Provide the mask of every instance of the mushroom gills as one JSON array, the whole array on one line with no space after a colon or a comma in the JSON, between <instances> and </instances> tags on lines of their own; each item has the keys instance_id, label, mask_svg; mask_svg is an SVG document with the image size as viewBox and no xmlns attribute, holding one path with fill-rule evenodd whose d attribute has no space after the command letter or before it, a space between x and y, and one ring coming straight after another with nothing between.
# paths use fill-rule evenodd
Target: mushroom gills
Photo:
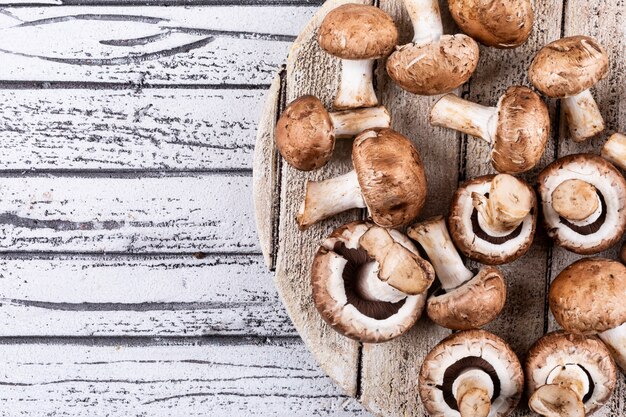
<instances>
[{"instance_id":1,"label":"mushroom gills","mask_svg":"<svg viewBox=\"0 0 626 417\"><path fill-rule=\"evenodd\" d=\"M564 109L572 139L577 142L581 142L600 134L605 128L604 121L597 104L589 89L584 91L576 95L564 98L563 103Z\"/></svg>"},{"instance_id":2,"label":"mushroom gills","mask_svg":"<svg viewBox=\"0 0 626 417\"><path fill-rule=\"evenodd\" d=\"M378 106L378 100L373 85L373 69L375 61L370 59L362 60L353 60L343 59L342 64L340 83L337 94L333 104L334 108L339 110L366 107Z\"/></svg>"},{"instance_id":3,"label":"mushroom gills","mask_svg":"<svg viewBox=\"0 0 626 417\"><path fill-rule=\"evenodd\" d=\"M626 322L619 326L598 334L600 338L607 346L611 351L616 362L624 374L626 374Z\"/></svg>"}]
</instances>

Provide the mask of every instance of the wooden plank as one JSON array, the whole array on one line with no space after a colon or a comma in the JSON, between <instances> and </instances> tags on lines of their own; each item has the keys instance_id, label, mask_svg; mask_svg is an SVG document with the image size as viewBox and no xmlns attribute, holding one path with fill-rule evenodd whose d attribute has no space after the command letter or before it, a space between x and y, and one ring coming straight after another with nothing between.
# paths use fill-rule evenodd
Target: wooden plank
<instances>
[{"instance_id":1,"label":"wooden plank","mask_svg":"<svg viewBox=\"0 0 626 417\"><path fill-rule=\"evenodd\" d=\"M259 255L210 255L203 259L175 256L138 257L134 256L89 256L80 255L29 258L11 256L0 258L0 336L203 336L212 335L275 336L295 335L295 331L279 299L270 275Z\"/></svg>"},{"instance_id":2,"label":"wooden plank","mask_svg":"<svg viewBox=\"0 0 626 417\"><path fill-rule=\"evenodd\" d=\"M276 271L276 285L296 328L324 371L351 397L357 394L358 343L348 339L331 329L321 318L311 300L310 267L319 243L337 227L360 217L359 211L354 210L314 226L304 232L298 230L295 218L304 194L306 179L317 180L329 178L348 172L351 168L350 155L351 141L338 141L332 161L322 169L309 173L300 172L283 163L281 184L279 238ZM287 68L286 91L287 103L304 94L313 94L320 98L329 109L335 93L339 71L339 60L330 56L320 49L316 40L317 29L325 16L331 9L345 3L354 2L349 0L333 0L326 3L304 29L290 52ZM365 0L355 3L369 3Z\"/></svg>"},{"instance_id":3,"label":"wooden plank","mask_svg":"<svg viewBox=\"0 0 626 417\"><path fill-rule=\"evenodd\" d=\"M168 252L176 253L209 252L258 252L251 202L251 177L244 175L209 174L205 175L185 175L176 177L146 178L99 176L77 178L69 176L55 177L24 177L0 178L0 251L9 252L41 251L48 252L66 252L71 251L100 253L105 252L151 253Z\"/></svg>"},{"instance_id":4,"label":"wooden plank","mask_svg":"<svg viewBox=\"0 0 626 417\"><path fill-rule=\"evenodd\" d=\"M113 7L72 7L47 8L24 7L4 9L0 16L0 80L10 81L126 83L141 85L164 85L187 84L193 85L220 84L262 85L270 83L276 71L283 62L290 43L316 9L315 7Z\"/></svg>"},{"instance_id":5,"label":"wooden plank","mask_svg":"<svg viewBox=\"0 0 626 417\"><path fill-rule=\"evenodd\" d=\"M623 0L610 0L600 3L577 0L568 0L565 4L565 19L564 36L584 34L595 38L602 44L609 54L610 64L610 72L606 79L599 82L592 91L606 122L607 132L581 144L571 140L564 116L560 117L561 121L558 152L560 156L583 152L599 153L601 147L610 132L623 130L626 125L626 66L624 60L624 51L626 47L626 36L623 19L626 10ZM626 378L620 375L615 393L608 405L599 410L596 414L603 417L608 416L626 415ZM551 276L552 280L567 266L582 257L557 247L553 251ZM620 245L598 255L609 258L617 259ZM548 323L550 331L559 328L553 317L550 313Z\"/></svg>"},{"instance_id":6,"label":"wooden plank","mask_svg":"<svg viewBox=\"0 0 626 417\"><path fill-rule=\"evenodd\" d=\"M2 170L119 170L222 170L251 168L257 119L265 91L261 90L152 89L129 90L48 89L2 89L0 93L0 102L4 103L0 112L0 154L2 158Z\"/></svg>"},{"instance_id":7,"label":"wooden plank","mask_svg":"<svg viewBox=\"0 0 626 417\"><path fill-rule=\"evenodd\" d=\"M39 340L35 343L0 342L0 407L14 415L42 416L46 415L84 417L96 415L173 417L238 415L255 416L366 416L358 404L341 393L317 367L302 343L296 339L245 342L241 339L142 342L120 339L89 339L84 342Z\"/></svg>"},{"instance_id":8,"label":"wooden plank","mask_svg":"<svg viewBox=\"0 0 626 417\"><path fill-rule=\"evenodd\" d=\"M361 397L363 404L377 415L391 416L414 415L426 415L425 410L416 391L419 374L419 367L427 353L450 332L436 325L426 318L425 312L423 317L411 331L396 340L379 345L367 344L363 345L361 385L362 392ZM420 217L424 219L446 213L454 191L458 183L459 153L460 149L458 135L450 130L440 130L435 137L429 122L430 107L437 101L438 97L416 96L401 89L390 80L383 69L385 63L378 63L378 89L382 102L392 112L393 128L412 139L422 156L427 174L428 186L428 196L425 207ZM401 44L410 42L413 34L411 23L402 1L390 0L380 0L380 7L392 16L399 28ZM440 6L445 33L451 33L455 30L447 10L447 2L441 1Z\"/></svg>"}]
</instances>

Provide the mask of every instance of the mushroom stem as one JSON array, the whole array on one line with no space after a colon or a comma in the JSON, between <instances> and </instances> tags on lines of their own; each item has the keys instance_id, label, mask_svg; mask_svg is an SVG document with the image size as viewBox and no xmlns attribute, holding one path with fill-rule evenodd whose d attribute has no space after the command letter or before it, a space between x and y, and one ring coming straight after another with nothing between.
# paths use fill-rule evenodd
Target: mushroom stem
<instances>
[{"instance_id":1,"label":"mushroom stem","mask_svg":"<svg viewBox=\"0 0 626 417\"><path fill-rule=\"evenodd\" d=\"M384 106L367 108L329 113L334 126L336 138L350 138L356 136L367 129L378 128L388 128L391 124L391 118L390 114Z\"/></svg>"},{"instance_id":2,"label":"mushroom stem","mask_svg":"<svg viewBox=\"0 0 626 417\"><path fill-rule=\"evenodd\" d=\"M372 107L378 105L378 100L373 85L373 68L375 60L350 60L344 59L342 62L342 70L339 87L333 104L335 109L341 110L365 107Z\"/></svg>"},{"instance_id":3,"label":"mushroom stem","mask_svg":"<svg viewBox=\"0 0 626 417\"><path fill-rule=\"evenodd\" d=\"M482 229L494 236L506 236L516 229L529 214L533 206L533 196L530 190L524 183L512 176L507 174L499 174L492 181L489 197L476 193L472 193L473 204L479 214L479 223Z\"/></svg>"},{"instance_id":4,"label":"mushroom stem","mask_svg":"<svg viewBox=\"0 0 626 417\"><path fill-rule=\"evenodd\" d=\"M460 286L474 277L474 273L467 269L452 242L444 220L441 216L415 225L410 228L408 233L410 237L419 242L427 254L441 283L444 290L448 291Z\"/></svg>"},{"instance_id":5,"label":"mushroom stem","mask_svg":"<svg viewBox=\"0 0 626 417\"><path fill-rule=\"evenodd\" d=\"M566 387L554 384L546 384L537 389L529 399L529 407L534 412L547 417L585 417L585 410L583 402L574 391Z\"/></svg>"},{"instance_id":6,"label":"mushroom stem","mask_svg":"<svg viewBox=\"0 0 626 417\"><path fill-rule=\"evenodd\" d=\"M601 153L602 157L608 160L622 169L626 171L626 135L619 133L614 133L608 140L605 144L603 148Z\"/></svg>"},{"instance_id":7,"label":"mushroom stem","mask_svg":"<svg viewBox=\"0 0 626 417\"><path fill-rule=\"evenodd\" d=\"M491 406L491 398L494 388L492 380L486 372L478 368L471 368L462 372L457 378L453 384L453 394L457 402L459 411L462 417L488 417Z\"/></svg>"},{"instance_id":8,"label":"mushroom stem","mask_svg":"<svg viewBox=\"0 0 626 417\"><path fill-rule=\"evenodd\" d=\"M352 171L347 174L320 182L314 181L308 181L306 187L305 198L301 206L297 215L297 221L301 229L305 229L317 222L347 210L355 208L365 208L366 205L363 199L356 171Z\"/></svg>"},{"instance_id":9,"label":"mushroom stem","mask_svg":"<svg viewBox=\"0 0 626 417\"><path fill-rule=\"evenodd\" d=\"M604 342L611 351L616 362L624 374L626 374L626 322L615 328L603 332L599 334L600 339Z\"/></svg>"},{"instance_id":10,"label":"mushroom stem","mask_svg":"<svg viewBox=\"0 0 626 417\"><path fill-rule=\"evenodd\" d=\"M593 137L602 132L605 128L604 121L597 104L590 91L586 90L576 95L564 98L563 101L563 106L569 127L570 133L574 141L580 142Z\"/></svg>"},{"instance_id":11,"label":"mushroom stem","mask_svg":"<svg viewBox=\"0 0 626 417\"><path fill-rule=\"evenodd\" d=\"M484 106L463 99L453 94L447 94L440 99L433 107L430 114L430 123L435 126L439 126L453 129L484 140L491 144L493 143L497 126L497 108Z\"/></svg>"},{"instance_id":12,"label":"mushroom stem","mask_svg":"<svg viewBox=\"0 0 626 417\"><path fill-rule=\"evenodd\" d=\"M570 179L563 182L557 186L551 196L553 209L562 217L578 225L584 225L594 222L602 214L602 206L596 188L591 184L585 181L577 179Z\"/></svg>"},{"instance_id":13,"label":"mushroom stem","mask_svg":"<svg viewBox=\"0 0 626 417\"><path fill-rule=\"evenodd\" d=\"M583 369L578 364L567 364L553 369L549 374L546 381L547 384L556 385L572 390L577 396L581 400L589 390L590 386L589 378Z\"/></svg>"},{"instance_id":14,"label":"mushroom stem","mask_svg":"<svg viewBox=\"0 0 626 417\"><path fill-rule=\"evenodd\" d=\"M368 262L359 269L355 285L360 296L364 299L372 301L380 301L394 303L398 302L407 297L408 295L394 288L379 278L379 263L374 261L372 262Z\"/></svg>"},{"instance_id":15,"label":"mushroom stem","mask_svg":"<svg viewBox=\"0 0 626 417\"><path fill-rule=\"evenodd\" d=\"M418 45L428 44L428 43L439 40L443 34L443 29L438 0L405 0L404 3L412 23L414 31L413 44Z\"/></svg>"}]
</instances>

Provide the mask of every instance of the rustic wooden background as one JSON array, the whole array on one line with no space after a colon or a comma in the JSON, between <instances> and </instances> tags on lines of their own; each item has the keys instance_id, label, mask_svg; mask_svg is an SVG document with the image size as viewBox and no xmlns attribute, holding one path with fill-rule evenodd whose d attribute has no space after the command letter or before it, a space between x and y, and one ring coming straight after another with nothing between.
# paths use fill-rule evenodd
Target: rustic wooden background
<instances>
[{"instance_id":1,"label":"rustic wooden background","mask_svg":"<svg viewBox=\"0 0 626 417\"><path fill-rule=\"evenodd\" d=\"M356 416L368 413L326 377L299 338L280 301L262 257L254 223L251 170L256 128L266 92L284 60L291 42L323 2L316 0L0 0L0 416ZM540 28L524 51L533 51L546 41L577 32L593 34L613 51L613 76L597 89L610 129L625 126L623 44L624 0L597 1L567 0L565 4L552 0L538 6ZM545 282L573 257L540 242L530 257L507 269L520 272L510 282L512 297L522 301L508 305L507 318L515 315L533 331L523 332L513 320L502 320L490 328L509 339L519 352L552 325L545 310ZM523 82L525 71L490 51L484 52L479 73L463 93L481 101L494 101L503 86L491 76ZM455 174L441 177L431 185L450 192L460 179L486 171L484 148L467 140L456 146L455 135L438 130L435 140L451 140L449 160ZM546 161L574 146L557 134ZM615 401L604 415L618 416L625 408L623 397ZM413 129L426 116L411 114L402 130ZM425 214L433 214L447 205L446 199L432 201ZM423 136L423 153L428 154L426 126L414 133ZM380 378L393 389L395 375L382 373ZM390 104L399 122L405 116L398 104ZM383 354L396 345L370 348ZM406 410L415 402L408 393ZM434 336L420 343L434 344Z\"/></svg>"}]
</instances>

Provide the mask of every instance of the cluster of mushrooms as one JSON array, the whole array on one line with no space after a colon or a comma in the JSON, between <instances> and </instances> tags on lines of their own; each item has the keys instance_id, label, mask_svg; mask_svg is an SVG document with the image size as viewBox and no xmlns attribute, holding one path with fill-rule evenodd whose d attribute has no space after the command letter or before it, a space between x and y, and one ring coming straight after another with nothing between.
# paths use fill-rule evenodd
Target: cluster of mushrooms
<instances>
[{"instance_id":1,"label":"cluster of mushrooms","mask_svg":"<svg viewBox=\"0 0 626 417\"><path fill-rule=\"evenodd\" d=\"M591 414L609 399L616 383L616 364L626 373L626 267L618 261L585 257L562 271L550 286L549 309L564 330L543 336L528 352L525 370L506 342L481 328L497 318L506 303L506 275L497 267L522 257L532 245L540 212L548 235L560 246L580 255L594 255L618 243L626 230L626 181L615 165L626 170L626 136L617 133L609 139L599 155L585 154L568 155L547 166L539 175L536 189L514 175L530 171L541 161L550 133L549 109L536 91L524 86L510 86L493 107L467 101L449 93L470 79L480 58L477 41L494 48L514 48L524 43L531 33L534 17L530 1L504 2L449 0L450 13L464 34L444 35L437 0L404 0L405 7L413 23L413 42L398 47L398 31L391 17L377 7L350 3L330 11L319 29L318 42L323 50L342 60L342 74L331 113L316 96L303 96L289 104L277 123L276 144L283 158L296 169L308 171L320 168L332 158L336 139L353 138L352 156L353 172L321 182L309 181L296 221L302 229L351 208L368 209L370 219L342 225L323 241L313 261L311 280L313 299L323 319L339 333L365 343L381 343L402 335L416 323L424 310L433 323L457 331L432 349L422 364L419 379L419 394L430 416L474 417L505 416L512 412L521 398L525 379L530 409L547 417L576 417ZM380 104L373 87L374 61L386 58L386 74L403 89L418 95L443 95L431 110L430 124L454 129L490 143L492 166L499 174L467 180L455 193L448 215L415 223L427 198L426 176L419 152L408 138L391 129L391 114ZM593 39L582 35L552 41L537 53L528 71L533 87L545 96L562 99L572 140L583 141L604 131L604 121L589 89L609 72L607 52ZM461 255L485 265L478 271L467 269Z\"/></svg>"}]
</instances>

